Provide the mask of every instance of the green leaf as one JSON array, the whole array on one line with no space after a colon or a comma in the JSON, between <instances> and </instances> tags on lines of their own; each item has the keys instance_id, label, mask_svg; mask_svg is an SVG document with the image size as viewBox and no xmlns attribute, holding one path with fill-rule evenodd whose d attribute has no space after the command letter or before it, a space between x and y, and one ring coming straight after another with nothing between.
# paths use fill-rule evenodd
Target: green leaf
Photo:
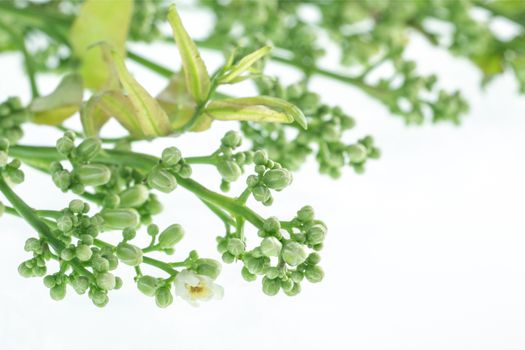
<instances>
[{"instance_id":1,"label":"green leaf","mask_svg":"<svg viewBox=\"0 0 525 350\"><path fill-rule=\"evenodd\" d=\"M228 69L226 73L219 79L219 83L227 84L232 83L238 82L241 75L245 72L251 69L254 64L269 53L271 50L271 46L265 46L249 54L244 57L236 64Z\"/></svg>"},{"instance_id":2,"label":"green leaf","mask_svg":"<svg viewBox=\"0 0 525 350\"><path fill-rule=\"evenodd\" d=\"M118 52L121 56L125 56L125 45L131 20L133 9L133 0L106 1L94 0L86 0L82 6L79 13L72 26L69 35L69 39L75 56L81 59L82 63L80 71L86 87L97 90L102 88L105 84L109 76L109 72L108 68L104 63L100 46L92 46L96 43L101 42L105 42Z\"/></svg>"},{"instance_id":3,"label":"green leaf","mask_svg":"<svg viewBox=\"0 0 525 350\"><path fill-rule=\"evenodd\" d=\"M211 102L206 108L205 113L213 119L222 120L237 120L263 122L271 122L290 123L295 121L306 130L307 126L306 119L300 109L294 105L284 100L278 98L266 96L260 96L258 97L234 98L215 101Z\"/></svg>"},{"instance_id":4,"label":"green leaf","mask_svg":"<svg viewBox=\"0 0 525 350\"><path fill-rule=\"evenodd\" d=\"M85 103L83 105L80 111L81 122L83 127L84 133L89 137L96 137L101 129L105 123L109 120L110 116L102 106L100 102L101 95L94 95Z\"/></svg>"},{"instance_id":5,"label":"green leaf","mask_svg":"<svg viewBox=\"0 0 525 350\"><path fill-rule=\"evenodd\" d=\"M34 113L34 122L39 124L56 125L60 124L75 113L78 112L82 103L83 95L83 86L81 77L76 74L71 74L65 76L55 90L50 95L34 99L30 106L30 110Z\"/></svg>"},{"instance_id":6,"label":"green leaf","mask_svg":"<svg viewBox=\"0 0 525 350\"><path fill-rule=\"evenodd\" d=\"M101 46L104 58L110 69L110 77L113 75L120 84L121 90L116 90L108 91L101 95L101 102L106 110L111 112L111 115L117 118L126 129L133 135L141 135L147 138L169 134L172 129L167 115L156 100L137 82L127 69L122 58L119 53L112 49L106 44L102 42ZM107 106L114 103L118 104L123 110L119 111Z\"/></svg>"},{"instance_id":7,"label":"green leaf","mask_svg":"<svg viewBox=\"0 0 525 350\"><path fill-rule=\"evenodd\" d=\"M196 45L190 37L183 26L175 5L173 3L168 10L168 20L172 28L174 37L178 47L181 58L188 90L198 104L205 102L207 100L210 89L210 80L208 72Z\"/></svg>"}]
</instances>

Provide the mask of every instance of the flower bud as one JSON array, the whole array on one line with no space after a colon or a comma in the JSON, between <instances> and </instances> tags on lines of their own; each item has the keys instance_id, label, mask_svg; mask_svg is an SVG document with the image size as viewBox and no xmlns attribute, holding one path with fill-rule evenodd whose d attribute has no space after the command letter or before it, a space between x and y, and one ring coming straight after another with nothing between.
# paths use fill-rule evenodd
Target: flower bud
<instances>
[{"instance_id":1,"label":"flower bud","mask_svg":"<svg viewBox=\"0 0 525 350\"><path fill-rule=\"evenodd\" d=\"M100 274L96 276L96 282L97 286L101 288L101 289L108 290L114 289L116 284L116 280L114 275L108 272L106 272Z\"/></svg>"},{"instance_id":2,"label":"flower bud","mask_svg":"<svg viewBox=\"0 0 525 350\"><path fill-rule=\"evenodd\" d=\"M56 281L55 276L51 275L47 275L49 276L45 276L45 278L43 280L44 285L48 288L52 288L56 285Z\"/></svg>"},{"instance_id":3,"label":"flower bud","mask_svg":"<svg viewBox=\"0 0 525 350\"><path fill-rule=\"evenodd\" d=\"M212 259L198 259L194 270L199 275L207 276L213 279L216 279L220 273L222 268L221 264L217 261Z\"/></svg>"},{"instance_id":4,"label":"flower bud","mask_svg":"<svg viewBox=\"0 0 525 350\"><path fill-rule=\"evenodd\" d=\"M1 152L0 150L0 168L1 168L5 167L8 163L8 153L6 151L2 150Z\"/></svg>"},{"instance_id":5,"label":"flower bud","mask_svg":"<svg viewBox=\"0 0 525 350\"><path fill-rule=\"evenodd\" d=\"M147 296L155 296L157 288L157 279L151 276L146 275L139 278L137 282L137 286L140 291Z\"/></svg>"},{"instance_id":6,"label":"flower bud","mask_svg":"<svg viewBox=\"0 0 525 350\"><path fill-rule=\"evenodd\" d=\"M245 266L249 271L250 273L255 274L261 274L265 271L264 270L269 263L269 258L267 261L266 259L262 257L260 258L256 258L252 256L248 256L244 258L244 262Z\"/></svg>"},{"instance_id":7,"label":"flower bud","mask_svg":"<svg viewBox=\"0 0 525 350\"><path fill-rule=\"evenodd\" d=\"M297 217L300 221L305 222L309 222L313 220L314 218L314 211L312 207L310 206L304 206L304 207L300 209L297 213Z\"/></svg>"},{"instance_id":8,"label":"flower bud","mask_svg":"<svg viewBox=\"0 0 525 350\"><path fill-rule=\"evenodd\" d=\"M347 151L349 159L351 163L361 163L366 160L367 156L367 151L366 147L359 143L348 146Z\"/></svg>"},{"instance_id":9,"label":"flower bud","mask_svg":"<svg viewBox=\"0 0 525 350\"><path fill-rule=\"evenodd\" d=\"M89 280L87 277L83 276L77 276L79 277L74 278L71 283L73 287L78 294L84 294L87 290L89 287Z\"/></svg>"},{"instance_id":10,"label":"flower bud","mask_svg":"<svg viewBox=\"0 0 525 350\"><path fill-rule=\"evenodd\" d=\"M34 276L34 274L32 270L33 269L29 267L24 263L23 263L18 266L18 273L23 277L29 278Z\"/></svg>"},{"instance_id":11,"label":"flower bud","mask_svg":"<svg viewBox=\"0 0 525 350\"><path fill-rule=\"evenodd\" d=\"M252 192L254 197L257 201L264 202L268 200L270 198L271 194L268 188L263 186L256 186L252 188Z\"/></svg>"},{"instance_id":12,"label":"flower bud","mask_svg":"<svg viewBox=\"0 0 525 350\"><path fill-rule=\"evenodd\" d=\"M109 299L106 293L107 292L97 290L92 293L94 294L90 295L94 305L95 305L98 307L103 307L108 303Z\"/></svg>"},{"instance_id":13,"label":"flower bud","mask_svg":"<svg viewBox=\"0 0 525 350\"><path fill-rule=\"evenodd\" d=\"M294 296L300 293L301 289L301 287L299 283L294 283L293 287L289 290L285 290L285 294L289 296Z\"/></svg>"},{"instance_id":14,"label":"flower bud","mask_svg":"<svg viewBox=\"0 0 525 350\"><path fill-rule=\"evenodd\" d=\"M268 154L263 150L259 150L257 151L256 151L253 158L253 162L257 165L265 165L268 160Z\"/></svg>"},{"instance_id":15,"label":"flower bud","mask_svg":"<svg viewBox=\"0 0 525 350\"><path fill-rule=\"evenodd\" d=\"M75 250L75 254L78 259L83 262L88 261L90 260L92 255L92 251L89 246L85 245L81 244L83 245L78 245Z\"/></svg>"},{"instance_id":16,"label":"flower bud","mask_svg":"<svg viewBox=\"0 0 525 350\"><path fill-rule=\"evenodd\" d=\"M255 274L250 273L250 271L245 267L243 267L241 271L241 274L244 279L249 282L254 281L258 278L257 277Z\"/></svg>"},{"instance_id":17,"label":"flower bud","mask_svg":"<svg viewBox=\"0 0 525 350\"><path fill-rule=\"evenodd\" d=\"M260 247L261 250L264 255L269 257L272 256L279 256L281 252L282 246L282 244L277 238L273 237L267 237L262 240Z\"/></svg>"},{"instance_id":18,"label":"flower bud","mask_svg":"<svg viewBox=\"0 0 525 350\"><path fill-rule=\"evenodd\" d=\"M77 167L74 172L80 183L86 186L101 186L109 182L111 177L111 173L110 169L106 166L102 164L85 164Z\"/></svg>"},{"instance_id":19,"label":"flower bud","mask_svg":"<svg viewBox=\"0 0 525 350\"><path fill-rule=\"evenodd\" d=\"M184 230L182 226L178 224L173 224L168 227L159 235L158 244L161 248L170 248L177 244L177 243L181 241L184 236Z\"/></svg>"},{"instance_id":20,"label":"flower bud","mask_svg":"<svg viewBox=\"0 0 525 350\"><path fill-rule=\"evenodd\" d=\"M318 266L308 266L305 271L305 276L308 281L312 283L316 283L321 281L324 277L324 273L322 269Z\"/></svg>"},{"instance_id":21,"label":"flower bud","mask_svg":"<svg viewBox=\"0 0 525 350\"><path fill-rule=\"evenodd\" d=\"M235 260L235 256L228 252L224 252L222 255L222 261L228 264L233 263Z\"/></svg>"},{"instance_id":22,"label":"flower bud","mask_svg":"<svg viewBox=\"0 0 525 350\"><path fill-rule=\"evenodd\" d=\"M81 200L77 199L70 201L68 208L74 213L83 213L84 211L85 203Z\"/></svg>"},{"instance_id":23,"label":"flower bud","mask_svg":"<svg viewBox=\"0 0 525 350\"><path fill-rule=\"evenodd\" d=\"M64 298L66 294L66 284L62 283L64 284L60 284L56 285L50 289L50 295L52 299L58 301L64 299Z\"/></svg>"},{"instance_id":24,"label":"flower bud","mask_svg":"<svg viewBox=\"0 0 525 350\"><path fill-rule=\"evenodd\" d=\"M318 224L316 224L309 228L307 232L307 237L308 243L312 245L316 245L321 243L325 240L326 230L325 226Z\"/></svg>"},{"instance_id":25,"label":"flower bud","mask_svg":"<svg viewBox=\"0 0 525 350\"><path fill-rule=\"evenodd\" d=\"M65 170L60 170L62 171L54 172L52 175L52 179L54 183L57 187L63 191L67 190L71 184L71 176L69 172Z\"/></svg>"},{"instance_id":26,"label":"flower bud","mask_svg":"<svg viewBox=\"0 0 525 350\"><path fill-rule=\"evenodd\" d=\"M92 265L94 270L98 272L107 272L111 269L110 268L109 260L105 258L100 256L95 256L97 257L93 258Z\"/></svg>"},{"instance_id":27,"label":"flower bud","mask_svg":"<svg viewBox=\"0 0 525 350\"><path fill-rule=\"evenodd\" d=\"M265 276L270 279L274 279L278 277L280 273L278 268L273 266L268 268L267 268L265 272Z\"/></svg>"},{"instance_id":28,"label":"flower bud","mask_svg":"<svg viewBox=\"0 0 525 350\"><path fill-rule=\"evenodd\" d=\"M315 252L312 252L308 257L306 262L311 265L314 265L318 264L321 260L321 258L319 254Z\"/></svg>"},{"instance_id":29,"label":"flower bud","mask_svg":"<svg viewBox=\"0 0 525 350\"><path fill-rule=\"evenodd\" d=\"M217 163L217 168L222 177L225 181L232 182L236 181L240 176L242 172L238 164L233 161L229 160L222 160Z\"/></svg>"},{"instance_id":30,"label":"flower bud","mask_svg":"<svg viewBox=\"0 0 525 350\"><path fill-rule=\"evenodd\" d=\"M173 296L169 288L167 287L161 287L156 290L155 295L155 299L157 306L161 308L165 308L169 306L173 301Z\"/></svg>"},{"instance_id":31,"label":"flower bud","mask_svg":"<svg viewBox=\"0 0 525 350\"><path fill-rule=\"evenodd\" d=\"M117 247L116 251L118 259L124 263L131 266L136 266L142 263L143 253L141 249L135 246L128 243L120 243Z\"/></svg>"},{"instance_id":32,"label":"flower bud","mask_svg":"<svg viewBox=\"0 0 525 350\"><path fill-rule=\"evenodd\" d=\"M264 221L263 229L268 232L274 232L272 233L278 232L281 228L280 221L275 217L271 217Z\"/></svg>"},{"instance_id":33,"label":"flower bud","mask_svg":"<svg viewBox=\"0 0 525 350\"><path fill-rule=\"evenodd\" d=\"M160 191L166 193L172 192L177 186L177 181L175 176L165 169L159 167L155 167L149 174L147 179L148 185L152 188Z\"/></svg>"},{"instance_id":34,"label":"flower bud","mask_svg":"<svg viewBox=\"0 0 525 350\"><path fill-rule=\"evenodd\" d=\"M91 160L98 154L101 149L101 145L100 141L96 138L87 138L77 147L76 152L77 156L82 160L87 161Z\"/></svg>"},{"instance_id":35,"label":"flower bud","mask_svg":"<svg viewBox=\"0 0 525 350\"><path fill-rule=\"evenodd\" d=\"M74 148L75 147L74 142L73 140L67 137L62 137L58 139L56 143L56 147L58 152L64 155L69 155Z\"/></svg>"},{"instance_id":36,"label":"flower bud","mask_svg":"<svg viewBox=\"0 0 525 350\"><path fill-rule=\"evenodd\" d=\"M272 189L277 190L281 190L288 186L292 181L292 174L287 170L282 168L280 169L273 169L266 172L263 177L263 181L265 185Z\"/></svg>"},{"instance_id":37,"label":"flower bud","mask_svg":"<svg viewBox=\"0 0 525 350\"><path fill-rule=\"evenodd\" d=\"M237 238L231 238L230 240L229 238L227 245L227 249L231 254L235 256L239 256L241 254L245 251L245 245L243 241L241 239Z\"/></svg>"},{"instance_id":38,"label":"flower bud","mask_svg":"<svg viewBox=\"0 0 525 350\"><path fill-rule=\"evenodd\" d=\"M296 266L300 264L306 260L307 254L302 244L295 242L287 242L284 247L282 251L282 257L285 262L292 266Z\"/></svg>"},{"instance_id":39,"label":"flower bud","mask_svg":"<svg viewBox=\"0 0 525 350\"><path fill-rule=\"evenodd\" d=\"M40 241L36 238L32 237L28 239L27 239L24 246L24 250L28 252L36 252L41 249L41 245Z\"/></svg>"},{"instance_id":40,"label":"flower bud","mask_svg":"<svg viewBox=\"0 0 525 350\"><path fill-rule=\"evenodd\" d=\"M280 280L276 278L277 279L271 279L265 276L262 281L263 291L266 294L270 296L274 296L275 295L279 292L280 288Z\"/></svg>"},{"instance_id":41,"label":"flower bud","mask_svg":"<svg viewBox=\"0 0 525 350\"><path fill-rule=\"evenodd\" d=\"M175 147L170 147L163 150L161 158L163 163L169 166L172 166L177 164L181 159L182 158L181 153L179 149Z\"/></svg>"},{"instance_id":42,"label":"flower bud","mask_svg":"<svg viewBox=\"0 0 525 350\"><path fill-rule=\"evenodd\" d=\"M138 213L135 209L103 209L100 214L104 221L104 226L113 229L124 229L130 227L136 227L140 222L140 217Z\"/></svg>"},{"instance_id":43,"label":"flower bud","mask_svg":"<svg viewBox=\"0 0 525 350\"><path fill-rule=\"evenodd\" d=\"M75 256L75 252L74 250L70 248L65 248L67 249L63 249L60 253L60 258L63 260L67 261L71 261Z\"/></svg>"},{"instance_id":44,"label":"flower bud","mask_svg":"<svg viewBox=\"0 0 525 350\"><path fill-rule=\"evenodd\" d=\"M73 222L72 218L68 215L63 215L57 219L57 227L60 231L65 232L69 232L73 227Z\"/></svg>"},{"instance_id":45,"label":"flower bud","mask_svg":"<svg viewBox=\"0 0 525 350\"><path fill-rule=\"evenodd\" d=\"M148 188L144 185L139 184L128 189L119 194L120 202L120 207L127 208L136 208L141 206L148 200L149 196L149 192Z\"/></svg>"},{"instance_id":46,"label":"flower bud","mask_svg":"<svg viewBox=\"0 0 525 350\"><path fill-rule=\"evenodd\" d=\"M239 133L235 131L228 131L223 137L221 140L222 145L226 146L227 147L234 148L238 147L241 143L242 139Z\"/></svg>"}]
</instances>

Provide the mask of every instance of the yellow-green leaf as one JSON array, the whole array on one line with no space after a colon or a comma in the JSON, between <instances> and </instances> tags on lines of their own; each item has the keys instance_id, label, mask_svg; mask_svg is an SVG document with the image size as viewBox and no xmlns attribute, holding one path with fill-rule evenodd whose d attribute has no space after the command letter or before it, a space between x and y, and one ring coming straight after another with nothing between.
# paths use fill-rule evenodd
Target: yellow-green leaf
<instances>
[{"instance_id":1,"label":"yellow-green leaf","mask_svg":"<svg viewBox=\"0 0 525 350\"><path fill-rule=\"evenodd\" d=\"M79 110L83 99L83 86L81 77L76 74L71 74L65 76L55 90L49 95L34 99L29 109L34 113L34 122L39 124L56 125L60 124Z\"/></svg>"},{"instance_id":2,"label":"yellow-green leaf","mask_svg":"<svg viewBox=\"0 0 525 350\"><path fill-rule=\"evenodd\" d=\"M115 75L120 83L121 87L121 91L110 91L115 94L120 94L126 98L126 104L133 105L134 115L124 121L120 119L118 120L133 134L138 135L142 134L146 137L152 137L166 135L170 133L172 129L167 115L156 100L141 86L129 72L126 67L122 56L117 52L105 44L100 44L106 62L110 67L111 75Z\"/></svg>"},{"instance_id":3,"label":"yellow-green leaf","mask_svg":"<svg viewBox=\"0 0 525 350\"><path fill-rule=\"evenodd\" d=\"M108 67L104 64L100 46L92 46L99 42L105 42L118 52L121 56L125 56L125 45L131 20L133 9L133 0L104 1L98 0L86 0L83 4L77 17L72 25L69 37L74 55L82 61L80 72L84 80L85 86L88 88L97 90L102 88L105 84L109 75Z\"/></svg>"},{"instance_id":4,"label":"yellow-green leaf","mask_svg":"<svg viewBox=\"0 0 525 350\"><path fill-rule=\"evenodd\" d=\"M289 123L296 121L302 127L306 129L307 125L306 118L299 108L292 104L282 99L268 96L260 96L256 97L234 98L214 101L207 106L205 111L211 118L219 120L237 120L263 122L272 122Z\"/></svg>"},{"instance_id":5,"label":"yellow-green leaf","mask_svg":"<svg viewBox=\"0 0 525 350\"><path fill-rule=\"evenodd\" d=\"M207 100L210 89L210 80L208 72L196 45L186 31L184 27L177 11L176 7L173 3L168 10L168 20L172 28L174 37L180 54L184 71L187 86L189 92L193 97L197 103L201 103Z\"/></svg>"},{"instance_id":6,"label":"yellow-green leaf","mask_svg":"<svg viewBox=\"0 0 525 350\"><path fill-rule=\"evenodd\" d=\"M249 54L244 57L236 64L228 69L228 71L220 78L219 82L225 84L238 82L241 74L251 69L254 64L269 53L271 50L271 46L265 46Z\"/></svg>"}]
</instances>

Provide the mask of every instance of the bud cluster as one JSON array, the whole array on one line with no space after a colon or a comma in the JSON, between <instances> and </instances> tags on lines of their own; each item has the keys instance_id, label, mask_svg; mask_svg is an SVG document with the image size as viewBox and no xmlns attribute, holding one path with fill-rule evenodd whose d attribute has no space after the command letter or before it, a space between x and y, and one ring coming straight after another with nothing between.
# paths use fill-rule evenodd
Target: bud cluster
<instances>
[{"instance_id":1,"label":"bud cluster","mask_svg":"<svg viewBox=\"0 0 525 350\"><path fill-rule=\"evenodd\" d=\"M267 206L271 205L273 202L273 198L270 190L280 191L282 190L291 184L293 178L291 172L281 166L281 164L270 159L269 158L267 152L263 150L259 150L254 153L253 159L256 175L249 175L246 181L248 188L256 200Z\"/></svg>"},{"instance_id":2,"label":"bud cluster","mask_svg":"<svg viewBox=\"0 0 525 350\"><path fill-rule=\"evenodd\" d=\"M231 182L237 181L244 171L244 166L252 163L253 159L253 151L248 151L234 152L234 150L240 146L242 142L242 137L237 131L228 131L221 140L221 145L215 153L216 163L216 167L220 174L222 179L220 188L224 192L229 191Z\"/></svg>"},{"instance_id":3,"label":"bud cluster","mask_svg":"<svg viewBox=\"0 0 525 350\"><path fill-rule=\"evenodd\" d=\"M176 175L185 178L191 177L192 171L190 165L185 162L179 149L175 147L169 147L164 150L158 165L153 168L149 173L147 177L147 183L150 188L155 189L161 192L168 193L172 192L177 186L177 180Z\"/></svg>"},{"instance_id":4,"label":"bud cluster","mask_svg":"<svg viewBox=\"0 0 525 350\"><path fill-rule=\"evenodd\" d=\"M14 184L19 184L23 182L25 178L25 176L22 170L20 170L21 163L18 159L14 159L9 162L9 148L10 142L4 138L0 138L0 171L6 180Z\"/></svg>"},{"instance_id":5,"label":"bud cluster","mask_svg":"<svg viewBox=\"0 0 525 350\"><path fill-rule=\"evenodd\" d=\"M4 138L8 140L10 144L15 144L23 137L23 132L21 125L30 120L31 116L30 112L22 106L21 100L17 97L11 97L0 104L0 138Z\"/></svg>"}]
</instances>

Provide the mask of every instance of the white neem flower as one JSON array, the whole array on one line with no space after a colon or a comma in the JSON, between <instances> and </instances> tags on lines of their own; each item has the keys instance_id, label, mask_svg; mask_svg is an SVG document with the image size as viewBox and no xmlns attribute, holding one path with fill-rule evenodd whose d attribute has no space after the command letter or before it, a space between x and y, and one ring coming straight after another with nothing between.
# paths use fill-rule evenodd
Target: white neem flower
<instances>
[{"instance_id":1,"label":"white neem flower","mask_svg":"<svg viewBox=\"0 0 525 350\"><path fill-rule=\"evenodd\" d=\"M174 282L176 295L184 299L194 306L199 306L198 301L207 301L213 299L221 299L223 296L223 287L214 283L212 279L206 276L199 275L189 270L182 270L176 277Z\"/></svg>"}]
</instances>

